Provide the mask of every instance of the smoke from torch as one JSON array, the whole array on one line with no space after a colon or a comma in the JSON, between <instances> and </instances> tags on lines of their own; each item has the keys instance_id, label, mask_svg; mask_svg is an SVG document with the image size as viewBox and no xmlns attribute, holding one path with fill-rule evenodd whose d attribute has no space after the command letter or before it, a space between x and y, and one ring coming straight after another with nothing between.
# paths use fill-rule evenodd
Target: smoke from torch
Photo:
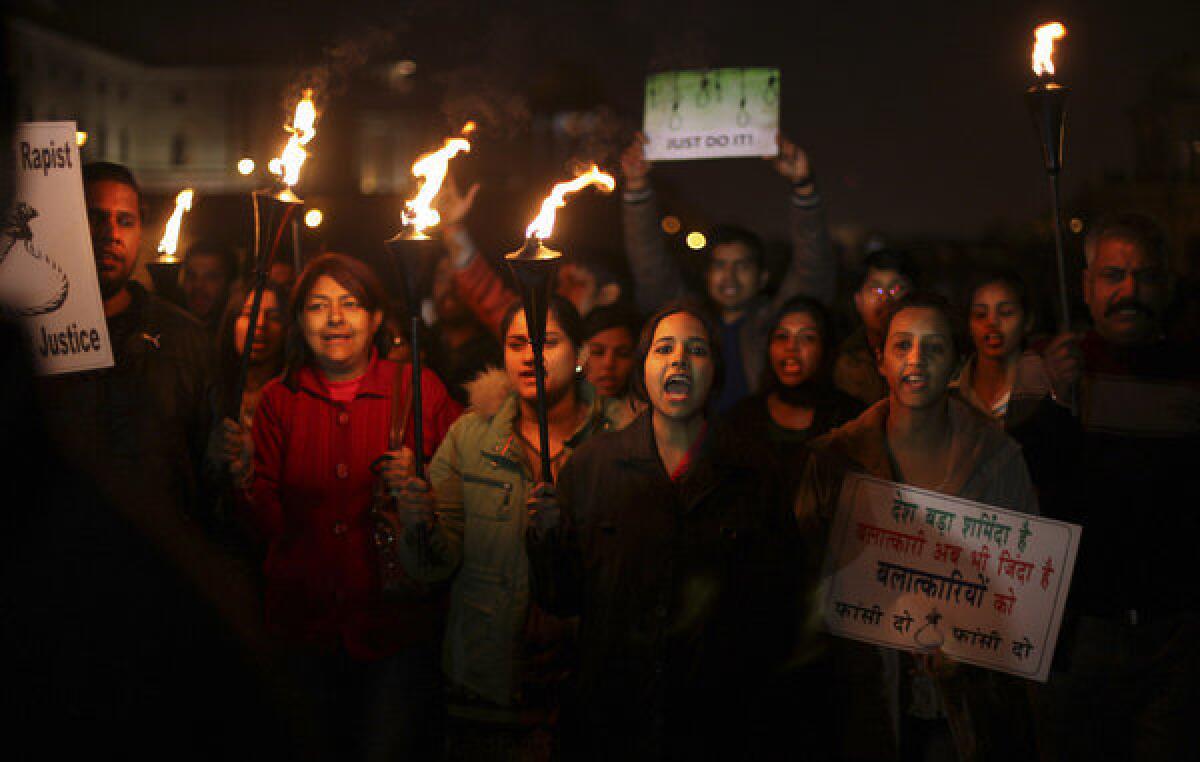
<instances>
[{"instance_id":1,"label":"smoke from torch","mask_svg":"<svg viewBox=\"0 0 1200 762\"><path fill-rule=\"evenodd\" d=\"M413 176L423 179L417 195L411 200L406 202L402 217L404 224L410 226L416 236L423 236L425 230L440 223L440 215L432 205L444 182L449 162L460 152L470 152L471 144L463 137L447 138L441 149L419 157L412 167ZM465 136L475 129L474 121L465 124L460 134Z\"/></svg>"},{"instance_id":2,"label":"smoke from torch","mask_svg":"<svg viewBox=\"0 0 1200 762\"><path fill-rule=\"evenodd\" d=\"M283 128L291 134L288 141L279 157L271 160L268 164L269 171L276 175L289 189L298 183L300 170L308 155L304 147L315 137L316 112L311 88L306 88L296 107L292 125Z\"/></svg>"},{"instance_id":3,"label":"smoke from torch","mask_svg":"<svg viewBox=\"0 0 1200 762\"><path fill-rule=\"evenodd\" d=\"M166 223L163 236L157 250L163 255L161 259L165 261L174 261L176 253L182 220L184 213L191 210L194 196L194 189L188 188L179 192L176 197L174 211Z\"/></svg>"},{"instance_id":4,"label":"smoke from torch","mask_svg":"<svg viewBox=\"0 0 1200 762\"><path fill-rule=\"evenodd\" d=\"M594 163L589 169L572 180L555 185L550 194L543 202L539 213L527 229L526 238L546 239L552 234L557 210L565 205L566 194L574 193L590 185L595 185L606 193L615 190L615 181L612 176L599 170Z\"/></svg>"},{"instance_id":5,"label":"smoke from torch","mask_svg":"<svg viewBox=\"0 0 1200 762\"><path fill-rule=\"evenodd\" d=\"M1035 43L1032 54L1032 64L1034 73L1040 77L1047 75L1053 76L1055 72L1053 60L1054 44L1056 40L1063 38L1066 34L1066 27L1059 22L1050 22L1037 27L1034 32L1035 36Z\"/></svg>"}]
</instances>

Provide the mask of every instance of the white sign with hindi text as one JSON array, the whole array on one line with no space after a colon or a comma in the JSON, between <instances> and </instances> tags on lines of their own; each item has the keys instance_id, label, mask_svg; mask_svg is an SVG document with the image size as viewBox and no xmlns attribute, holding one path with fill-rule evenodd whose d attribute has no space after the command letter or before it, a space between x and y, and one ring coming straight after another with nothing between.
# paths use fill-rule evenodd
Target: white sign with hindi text
<instances>
[{"instance_id":1,"label":"white sign with hindi text","mask_svg":"<svg viewBox=\"0 0 1200 762\"><path fill-rule=\"evenodd\" d=\"M80 159L76 143L76 126L73 121L24 123L16 126L13 147L14 203L0 229L0 310L7 317L19 320L28 334L38 374L46 375L112 367L113 356L102 304L85 207Z\"/></svg>"},{"instance_id":2,"label":"white sign with hindi text","mask_svg":"<svg viewBox=\"0 0 1200 762\"><path fill-rule=\"evenodd\" d=\"M825 621L832 634L889 647L916 652L938 650L959 661L1044 682L1048 675L1068 593L1082 529L1076 525L1007 510L854 473L845 479L831 533L822 603Z\"/></svg>"}]
</instances>

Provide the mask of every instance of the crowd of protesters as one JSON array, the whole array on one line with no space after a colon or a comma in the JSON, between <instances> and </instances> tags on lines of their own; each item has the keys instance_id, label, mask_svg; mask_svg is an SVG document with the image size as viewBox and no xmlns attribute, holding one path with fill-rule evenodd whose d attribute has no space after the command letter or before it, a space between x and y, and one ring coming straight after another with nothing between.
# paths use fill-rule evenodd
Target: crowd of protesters
<instances>
[{"instance_id":1,"label":"crowd of protesters","mask_svg":"<svg viewBox=\"0 0 1200 762\"><path fill-rule=\"evenodd\" d=\"M56 489L111 507L182 581L172 604L218 614L189 641L198 662L240 672L225 696L193 674L123 652L126 670L83 669L80 681L110 681L110 714L133 714L107 731L135 733L183 693L194 725L175 745L205 750L252 731L254 756L323 759L786 759L873 760L1183 758L1196 752L1189 725L1200 713L1200 605L1187 567L1200 490L1188 475L1200 451L1200 409L1178 407L1146 429L1090 426L1080 407L1089 382L1116 383L1133 411L1153 408L1155 383L1200 384L1200 354L1165 323L1173 285L1164 233L1147 216L1123 212L1091 227L1082 284L1090 327L1035 336L1035 302L1018 271L979 269L953 299L925 290L911 254L894 248L871 252L857 274L839 273L807 153L783 139L775 165L790 200L791 255L771 290L766 246L752 230L719 224L708 237L702 293L690 293L661 232L650 170L638 137L621 156L624 240L631 284L582 256L562 263L546 321L543 443L531 336L518 295L476 247L467 229L478 185L461 192L450 178L439 199L445 246L430 293L436 316L422 348L421 441L416 440L411 348L400 330L406 309L354 253L322 253L297 272L279 262L251 327L253 296L231 251L201 242L185 254L178 306L144 289L133 277L144 219L138 182L125 167L101 163L84 167L84 190L114 367L39 379L19 395L44 416L45 449L74 476ZM1085 530L1050 680L1042 685L956 662L940 652L912 654L832 637L821 628L816 594L843 478L853 472L1079 525ZM39 704L86 716L105 689L60 679ZM853 279L854 329L840 339L834 321L837 279ZM52 659L33 629L3 645L30 658Z\"/></svg>"}]
</instances>

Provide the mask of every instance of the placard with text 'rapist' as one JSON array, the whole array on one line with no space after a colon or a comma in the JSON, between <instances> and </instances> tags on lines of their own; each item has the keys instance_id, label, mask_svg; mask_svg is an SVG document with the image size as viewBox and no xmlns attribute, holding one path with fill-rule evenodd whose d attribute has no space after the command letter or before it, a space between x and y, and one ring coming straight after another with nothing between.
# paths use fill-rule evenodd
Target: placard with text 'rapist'
<instances>
[{"instance_id":1,"label":"placard with text 'rapist'","mask_svg":"<svg viewBox=\"0 0 1200 762\"><path fill-rule=\"evenodd\" d=\"M647 79L644 110L645 157L650 160L673 160L778 156L776 137L779 126L781 79L779 70L771 68L726 68L720 69L669 72L652 75Z\"/></svg>"},{"instance_id":2,"label":"placard with text 'rapist'","mask_svg":"<svg viewBox=\"0 0 1200 762\"><path fill-rule=\"evenodd\" d=\"M76 144L76 126L73 121L28 123L17 125L13 145L14 202L0 225L0 313L19 321L29 337L37 373L44 375L112 367L113 357L101 299L82 186L81 163Z\"/></svg>"},{"instance_id":3,"label":"placard with text 'rapist'","mask_svg":"<svg viewBox=\"0 0 1200 762\"><path fill-rule=\"evenodd\" d=\"M836 635L909 651L940 650L960 661L1044 682L1048 675L1068 593L1082 529L1076 525L1011 511L861 475L848 475L844 481L826 559L823 614L830 631Z\"/></svg>"}]
</instances>

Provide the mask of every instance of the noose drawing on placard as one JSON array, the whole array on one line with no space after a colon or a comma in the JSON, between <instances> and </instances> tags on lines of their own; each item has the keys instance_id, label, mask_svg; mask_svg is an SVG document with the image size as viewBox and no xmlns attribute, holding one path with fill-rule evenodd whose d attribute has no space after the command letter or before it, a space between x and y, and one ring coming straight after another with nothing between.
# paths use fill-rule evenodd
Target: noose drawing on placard
<instances>
[{"instance_id":1,"label":"noose drawing on placard","mask_svg":"<svg viewBox=\"0 0 1200 762\"><path fill-rule=\"evenodd\" d=\"M0 279L4 279L3 267L7 263L11 266L15 260L14 248L18 254L23 251L36 262L41 262L46 273L46 281L52 284L47 297L34 304L20 306L0 304L0 311L8 316L19 318L38 316L56 311L64 304L69 290L68 276L57 263L35 246L30 221L38 216L38 211L24 202L17 202L4 220L0 235ZM21 249L16 247L18 241L22 244Z\"/></svg>"},{"instance_id":2,"label":"noose drawing on placard","mask_svg":"<svg viewBox=\"0 0 1200 762\"><path fill-rule=\"evenodd\" d=\"M735 120L738 126L743 127L747 126L750 121L750 115L746 107L747 96L746 92L745 69L740 69L739 74L740 93L739 108Z\"/></svg>"},{"instance_id":3,"label":"noose drawing on placard","mask_svg":"<svg viewBox=\"0 0 1200 762\"><path fill-rule=\"evenodd\" d=\"M938 626L942 616L935 608L925 616L926 624L919 628L914 635L915 642L924 649L933 651L940 647L945 641L945 637Z\"/></svg>"},{"instance_id":4,"label":"noose drawing on placard","mask_svg":"<svg viewBox=\"0 0 1200 762\"><path fill-rule=\"evenodd\" d=\"M696 97L696 102L698 107L703 108L707 106L711 99L709 74L705 73L702 79L701 84Z\"/></svg>"},{"instance_id":5,"label":"noose drawing on placard","mask_svg":"<svg viewBox=\"0 0 1200 762\"><path fill-rule=\"evenodd\" d=\"M679 75L677 71L672 78L673 86L672 113L669 119L668 125L671 130L678 130L682 123L682 117L679 111L680 102L679 79Z\"/></svg>"},{"instance_id":6,"label":"noose drawing on placard","mask_svg":"<svg viewBox=\"0 0 1200 762\"><path fill-rule=\"evenodd\" d=\"M778 99L778 76L772 73L769 77L766 83L763 94L763 100L765 104L772 105L776 103Z\"/></svg>"}]
</instances>

